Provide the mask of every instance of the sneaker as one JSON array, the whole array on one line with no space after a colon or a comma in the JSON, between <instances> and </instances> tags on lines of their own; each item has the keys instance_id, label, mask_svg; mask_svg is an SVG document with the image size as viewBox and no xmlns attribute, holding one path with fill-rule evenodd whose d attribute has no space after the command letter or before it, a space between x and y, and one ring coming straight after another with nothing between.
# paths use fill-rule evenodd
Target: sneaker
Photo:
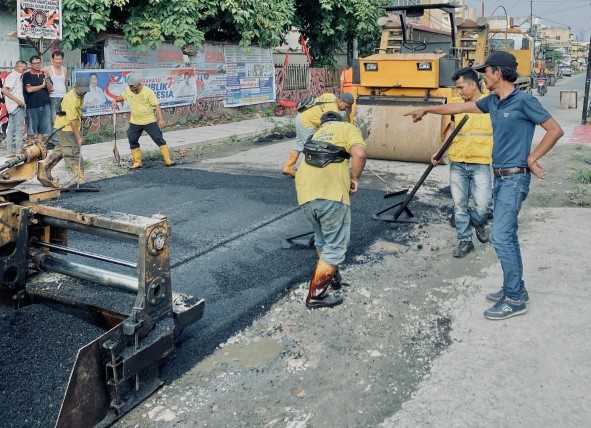
<instances>
[{"instance_id":1,"label":"sneaker","mask_svg":"<svg viewBox=\"0 0 591 428\"><path fill-rule=\"evenodd\" d=\"M460 241L457 248L454 249L452 253L453 256L458 258L462 258L464 257L475 249L473 243L470 241Z\"/></svg>"},{"instance_id":2,"label":"sneaker","mask_svg":"<svg viewBox=\"0 0 591 428\"><path fill-rule=\"evenodd\" d=\"M484 311L484 315L487 319L494 320L501 320L526 313L527 311L527 307L525 302L523 298L517 300L513 300L507 297L508 296L504 296L496 303L490 308Z\"/></svg>"},{"instance_id":3,"label":"sneaker","mask_svg":"<svg viewBox=\"0 0 591 428\"><path fill-rule=\"evenodd\" d=\"M477 225L472 221L471 220L471 224L474 229L477 239L482 243L488 243L490 240L490 235L485 225Z\"/></svg>"},{"instance_id":4,"label":"sneaker","mask_svg":"<svg viewBox=\"0 0 591 428\"><path fill-rule=\"evenodd\" d=\"M486 300L490 302L495 303L499 301L504 295L504 293L502 289L497 292L488 294L486 296ZM524 287L522 293L522 299L523 297L525 303L528 304L530 303L529 296L527 291Z\"/></svg>"}]
</instances>

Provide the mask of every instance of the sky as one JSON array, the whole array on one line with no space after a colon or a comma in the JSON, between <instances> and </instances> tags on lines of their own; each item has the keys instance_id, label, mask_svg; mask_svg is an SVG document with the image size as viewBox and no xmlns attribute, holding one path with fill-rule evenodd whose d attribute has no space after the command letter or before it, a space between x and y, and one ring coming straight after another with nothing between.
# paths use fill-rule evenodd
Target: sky
<instances>
[{"instance_id":1,"label":"sky","mask_svg":"<svg viewBox=\"0 0 591 428\"><path fill-rule=\"evenodd\" d=\"M508 16L519 17L526 17L530 15L530 3L533 7L533 15L541 18L541 24L549 26L563 27L565 26L570 27L576 40L581 41L589 41L591 34L591 0L564 0L560 1L550 0L484 0L484 15L487 17L504 15L503 9L499 8L495 11L498 6L502 6L506 9ZM481 16L482 4L482 0L465 0L468 6L476 8L477 12L477 16Z\"/></svg>"}]
</instances>

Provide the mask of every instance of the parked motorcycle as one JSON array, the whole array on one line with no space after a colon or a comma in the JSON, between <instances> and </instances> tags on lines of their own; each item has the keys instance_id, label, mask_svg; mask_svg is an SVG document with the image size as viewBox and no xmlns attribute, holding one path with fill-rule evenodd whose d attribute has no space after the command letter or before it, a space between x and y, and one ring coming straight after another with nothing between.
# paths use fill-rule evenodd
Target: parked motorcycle
<instances>
[{"instance_id":1,"label":"parked motorcycle","mask_svg":"<svg viewBox=\"0 0 591 428\"><path fill-rule=\"evenodd\" d=\"M547 78L545 77L537 77L536 81L538 94L542 96L544 96L546 94L547 90L546 84L547 82Z\"/></svg>"}]
</instances>

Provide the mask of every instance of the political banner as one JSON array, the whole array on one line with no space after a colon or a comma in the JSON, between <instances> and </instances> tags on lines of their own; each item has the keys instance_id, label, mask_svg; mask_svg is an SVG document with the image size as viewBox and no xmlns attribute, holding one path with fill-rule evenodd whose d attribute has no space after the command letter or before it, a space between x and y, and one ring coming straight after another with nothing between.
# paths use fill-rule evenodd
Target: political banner
<instances>
[{"instance_id":1,"label":"political banner","mask_svg":"<svg viewBox=\"0 0 591 428\"><path fill-rule=\"evenodd\" d=\"M275 77L272 52L270 48L251 47L245 48L234 45L224 45L224 57L226 64L226 95L224 101L224 106L229 107L275 102Z\"/></svg>"},{"instance_id":2,"label":"political banner","mask_svg":"<svg viewBox=\"0 0 591 428\"><path fill-rule=\"evenodd\" d=\"M144 86L151 88L155 93L161 107L171 107L191 104L195 102L197 90L194 70L190 68L176 68L172 69L113 70L92 70L86 69L74 70L74 82L81 77L87 77L90 82L90 91L85 95L83 105L83 116L90 116L112 114L111 103L126 89L128 80L132 75L141 79ZM129 105L126 101L119 110L125 112L129 111Z\"/></svg>"},{"instance_id":3,"label":"political banner","mask_svg":"<svg viewBox=\"0 0 591 428\"><path fill-rule=\"evenodd\" d=\"M18 0L17 5L17 34L19 38L27 38L36 39L40 38L47 39L62 39L62 21L61 0Z\"/></svg>"},{"instance_id":4,"label":"political banner","mask_svg":"<svg viewBox=\"0 0 591 428\"><path fill-rule=\"evenodd\" d=\"M124 69L140 69L163 68L179 68L184 67L184 58L182 50L170 43L163 43L160 47L149 48L143 52L139 52L135 50L123 39L116 38L106 40L104 48L104 55L105 69L111 69L115 70Z\"/></svg>"},{"instance_id":5,"label":"political banner","mask_svg":"<svg viewBox=\"0 0 591 428\"><path fill-rule=\"evenodd\" d=\"M196 55L190 57L190 63L195 71L197 90L197 101L216 100L224 100L226 93L226 69L222 44L204 43Z\"/></svg>"}]
</instances>

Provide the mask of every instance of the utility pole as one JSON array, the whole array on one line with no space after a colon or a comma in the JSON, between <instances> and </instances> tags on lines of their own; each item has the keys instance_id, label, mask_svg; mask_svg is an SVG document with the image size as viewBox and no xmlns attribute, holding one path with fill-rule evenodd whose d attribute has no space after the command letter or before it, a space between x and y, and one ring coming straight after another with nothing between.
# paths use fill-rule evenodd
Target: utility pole
<instances>
[{"instance_id":1,"label":"utility pole","mask_svg":"<svg viewBox=\"0 0 591 428\"><path fill-rule=\"evenodd\" d=\"M589 95L591 83L591 36L590 38L590 42L587 61L587 65L585 87L585 91L584 96L582 117L581 124L583 125L587 124L587 119L591 112L589 112Z\"/></svg>"},{"instance_id":2,"label":"utility pole","mask_svg":"<svg viewBox=\"0 0 591 428\"><path fill-rule=\"evenodd\" d=\"M533 37L535 40L536 35L534 33L534 0L530 0L529 5L529 35Z\"/></svg>"}]
</instances>

